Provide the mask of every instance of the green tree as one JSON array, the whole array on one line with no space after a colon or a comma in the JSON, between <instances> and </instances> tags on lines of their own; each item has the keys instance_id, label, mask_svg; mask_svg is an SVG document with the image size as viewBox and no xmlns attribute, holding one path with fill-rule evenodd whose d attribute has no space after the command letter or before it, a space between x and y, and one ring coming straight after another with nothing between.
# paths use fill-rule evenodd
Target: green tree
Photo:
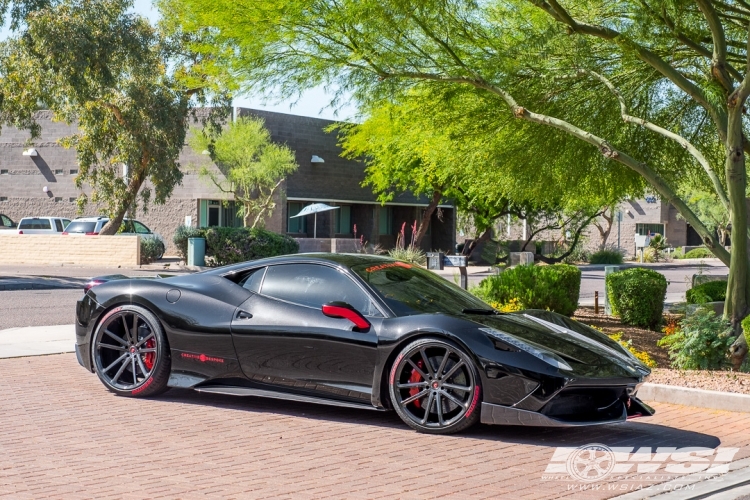
<instances>
[{"instance_id":1,"label":"green tree","mask_svg":"<svg viewBox=\"0 0 750 500\"><path fill-rule=\"evenodd\" d=\"M746 3L711 0L669 0L654 6L647 2L600 0L492 0L485 2L426 0L406 3L399 0L291 0L282 4L271 0L235 1L163 0L164 13L172 12L186 30L199 25L212 29L211 51L235 50L231 65L249 89L278 89L286 95L323 83L351 92L362 103L408 93L413 86L470 87L489 96L481 115L487 118L509 116L547 130L542 140L551 145L547 154L557 155L556 146L568 139L580 141L582 153L604 159L590 176L610 176L615 163L643 177L664 200L672 204L700 235L706 246L730 268L726 314L739 334L739 322L748 312L750 289L747 238L734 238L731 255L679 194L680 186L699 175L704 188L714 190L729 212L733 228L747 228L745 153L750 147L744 136L742 114L750 89L748 34L750 9ZM748 351L741 336L733 348L733 360L737 367ZM520 142L528 147L541 136L521 126ZM563 172L574 173L579 166L570 164ZM528 156L532 168L539 159Z\"/></svg>"},{"instance_id":2,"label":"green tree","mask_svg":"<svg viewBox=\"0 0 750 500\"><path fill-rule=\"evenodd\" d=\"M271 214L275 207L274 196L286 177L298 169L293 151L286 146L273 143L262 118L242 117L228 125L218 136L199 132L193 133L190 139L190 145L196 152L208 151L211 158L221 170L221 176L206 166L201 166L200 175L208 179L222 192L231 196L242 205L237 213L243 218L244 226L254 228L262 224L264 217Z\"/></svg>"},{"instance_id":3,"label":"green tree","mask_svg":"<svg viewBox=\"0 0 750 500\"><path fill-rule=\"evenodd\" d=\"M163 203L182 180L178 157L183 146L192 108L207 98L217 86L210 77L196 73L190 63L179 64L179 48L150 25L146 19L128 12L131 2L123 0L68 0L32 11L24 16L24 32L0 44L0 119L4 123L31 130L33 140L40 134L34 113L40 102L52 111L54 120L78 124L78 132L61 140L62 145L76 150L80 173L75 180L77 188L91 186L90 197L82 193L78 201L81 212L89 201L101 206L110 219L100 234L116 234L127 211L134 212L139 205L147 211L149 202ZM177 75L193 75L193 87L187 88ZM170 63L178 65L176 71L169 71Z\"/></svg>"}]
</instances>

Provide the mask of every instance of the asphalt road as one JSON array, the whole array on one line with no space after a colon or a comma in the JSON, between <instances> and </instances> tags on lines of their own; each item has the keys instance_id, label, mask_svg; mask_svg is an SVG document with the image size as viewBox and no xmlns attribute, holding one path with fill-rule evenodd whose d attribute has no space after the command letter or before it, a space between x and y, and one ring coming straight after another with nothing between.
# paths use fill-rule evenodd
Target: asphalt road
<instances>
[{"instance_id":1,"label":"asphalt road","mask_svg":"<svg viewBox=\"0 0 750 500\"><path fill-rule=\"evenodd\" d=\"M75 303L83 293L79 284L74 284L75 288L18 291L10 290L0 291L0 329L19 327L70 324L74 322ZM727 274L727 268L715 262L710 265L665 265L653 268L664 274L670 283L667 292L667 302L684 301L684 293L690 286L693 274ZM600 303L603 307L604 287L604 271L583 268L580 298L582 305L593 305L594 291L599 291ZM110 274L120 270L95 270L77 270L73 272L69 269L64 272L57 271L56 275L80 276L91 276L99 274ZM487 274L479 273L481 275L470 275L470 284L474 285ZM130 275L141 274L155 274L156 270L135 272L131 270L125 272ZM447 280L454 281L450 274L444 273Z\"/></svg>"},{"instance_id":2,"label":"asphalt road","mask_svg":"<svg viewBox=\"0 0 750 500\"><path fill-rule=\"evenodd\" d=\"M8 328L34 326L74 324L75 304L84 292L80 289L33 290L15 291L0 291L0 330Z\"/></svg>"}]
</instances>

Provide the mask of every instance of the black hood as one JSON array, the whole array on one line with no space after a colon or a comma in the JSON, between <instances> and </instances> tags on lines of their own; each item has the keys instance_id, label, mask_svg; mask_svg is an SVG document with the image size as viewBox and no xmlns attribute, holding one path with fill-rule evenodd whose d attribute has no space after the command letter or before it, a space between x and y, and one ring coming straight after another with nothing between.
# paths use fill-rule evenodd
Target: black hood
<instances>
[{"instance_id":1,"label":"black hood","mask_svg":"<svg viewBox=\"0 0 750 500\"><path fill-rule=\"evenodd\" d=\"M572 367L575 374L584 377L621 376L641 379L650 374L650 370L619 344L597 330L553 312L536 310L526 310L521 312L499 315L471 315L472 321L495 329L545 349L561 357Z\"/></svg>"}]
</instances>

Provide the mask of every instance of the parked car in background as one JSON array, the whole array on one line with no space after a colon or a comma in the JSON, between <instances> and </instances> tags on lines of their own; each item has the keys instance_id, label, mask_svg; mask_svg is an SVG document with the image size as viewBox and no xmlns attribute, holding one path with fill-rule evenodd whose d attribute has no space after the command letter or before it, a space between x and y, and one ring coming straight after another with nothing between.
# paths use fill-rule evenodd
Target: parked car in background
<instances>
[{"instance_id":1,"label":"parked car in background","mask_svg":"<svg viewBox=\"0 0 750 500\"><path fill-rule=\"evenodd\" d=\"M70 222L70 219L58 217L48 217L25 217L20 220L16 229L16 234L62 234Z\"/></svg>"},{"instance_id":2,"label":"parked car in background","mask_svg":"<svg viewBox=\"0 0 750 500\"><path fill-rule=\"evenodd\" d=\"M70 223L63 234L70 235L98 235L102 228L110 220L106 217L78 217Z\"/></svg>"},{"instance_id":3,"label":"parked car in background","mask_svg":"<svg viewBox=\"0 0 750 500\"><path fill-rule=\"evenodd\" d=\"M18 225L12 221L12 219L4 214L0 214L0 230L9 229L15 229Z\"/></svg>"},{"instance_id":4,"label":"parked car in background","mask_svg":"<svg viewBox=\"0 0 750 500\"><path fill-rule=\"evenodd\" d=\"M64 234L69 235L98 235L104 226L110 221L108 217L80 217L72 221L66 230ZM117 235L138 235L145 236L150 235L157 236L149 228L142 223L134 219L124 218L122 223L118 231ZM156 259L162 259L165 249L165 247L160 237L161 251Z\"/></svg>"}]
</instances>

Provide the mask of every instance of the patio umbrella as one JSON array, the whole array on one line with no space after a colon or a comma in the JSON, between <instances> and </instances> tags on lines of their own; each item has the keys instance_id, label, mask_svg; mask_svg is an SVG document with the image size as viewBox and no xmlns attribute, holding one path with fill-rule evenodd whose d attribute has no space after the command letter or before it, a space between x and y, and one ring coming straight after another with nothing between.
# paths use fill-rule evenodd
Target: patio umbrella
<instances>
[{"instance_id":1,"label":"patio umbrella","mask_svg":"<svg viewBox=\"0 0 750 500\"><path fill-rule=\"evenodd\" d=\"M314 203L305 207L296 215L289 217L292 218L305 216L311 214L315 214L314 223L314 238L316 238L317 213L322 212L338 209L341 207L337 207L327 205L323 203Z\"/></svg>"}]
</instances>

